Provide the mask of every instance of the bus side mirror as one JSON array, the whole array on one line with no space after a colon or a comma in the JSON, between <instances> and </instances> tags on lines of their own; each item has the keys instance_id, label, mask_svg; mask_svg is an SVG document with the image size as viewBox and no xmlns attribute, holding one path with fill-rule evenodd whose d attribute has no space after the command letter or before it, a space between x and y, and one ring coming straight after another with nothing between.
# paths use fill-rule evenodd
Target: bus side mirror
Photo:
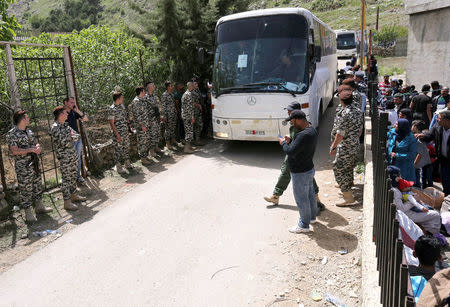
<instances>
[{"instance_id":1,"label":"bus side mirror","mask_svg":"<svg viewBox=\"0 0 450 307\"><path fill-rule=\"evenodd\" d=\"M198 62L202 65L204 64L205 60L205 49L203 48L199 48L198 51Z\"/></svg>"},{"instance_id":2,"label":"bus side mirror","mask_svg":"<svg viewBox=\"0 0 450 307\"><path fill-rule=\"evenodd\" d=\"M320 62L321 60L322 53L321 46L314 46L314 58L315 62Z\"/></svg>"}]
</instances>

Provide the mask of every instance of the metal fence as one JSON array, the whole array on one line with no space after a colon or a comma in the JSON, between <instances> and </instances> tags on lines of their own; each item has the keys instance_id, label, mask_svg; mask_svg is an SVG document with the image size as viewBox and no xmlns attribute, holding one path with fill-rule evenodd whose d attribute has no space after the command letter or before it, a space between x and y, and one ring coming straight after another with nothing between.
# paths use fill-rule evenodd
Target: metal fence
<instances>
[{"instance_id":1,"label":"metal fence","mask_svg":"<svg viewBox=\"0 0 450 307\"><path fill-rule=\"evenodd\" d=\"M377 82L369 82L369 95L372 137L372 141L371 145L373 160L374 195L374 206L373 237L376 247L377 267L379 274L379 284L381 288L381 304L388 307L407 306L415 306L414 297L410 295L411 289L409 278L408 269L405 259L403 242L399 234L399 223L396 217L397 208L393 202L393 193L391 190L391 181L387 169L387 153L388 113L384 112L379 112L376 99L377 87Z\"/></svg>"},{"instance_id":2,"label":"metal fence","mask_svg":"<svg viewBox=\"0 0 450 307\"><path fill-rule=\"evenodd\" d=\"M151 69L156 67L153 59L146 59L144 54L140 52L138 57L131 62L115 61L85 61L79 56L73 60L69 46L55 46L37 44L0 42L2 47L0 61L0 175L5 191L15 182L14 158L9 152L5 137L7 132L12 126L12 116L14 109L20 107L28 111L31 121L30 127L36 136L43 149L40 159L44 186L46 190L57 186L60 181L59 164L55 158L53 143L49 134L49 129L53 121L52 111L55 106L62 105L65 97L74 96L82 111L89 115L89 123L80 123L84 152L83 162L88 168L93 165L88 144L93 144L103 143L110 139L110 129L107 117L107 109L112 103L112 93L118 84L125 98L125 105L129 104L135 96L135 87L150 79L154 80L161 90L161 84L165 78L161 71L157 70L158 74ZM26 48L36 52L20 52ZM9 47L9 60L6 51ZM32 56L23 56L23 54L32 54ZM14 70L14 77L9 73Z\"/></svg>"}]
</instances>

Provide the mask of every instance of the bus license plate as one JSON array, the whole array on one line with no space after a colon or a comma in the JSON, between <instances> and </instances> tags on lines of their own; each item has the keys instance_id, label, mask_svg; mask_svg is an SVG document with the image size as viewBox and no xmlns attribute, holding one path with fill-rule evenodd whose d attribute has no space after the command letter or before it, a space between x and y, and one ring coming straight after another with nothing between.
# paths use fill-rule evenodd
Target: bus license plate
<instances>
[{"instance_id":1,"label":"bus license plate","mask_svg":"<svg viewBox=\"0 0 450 307\"><path fill-rule=\"evenodd\" d=\"M248 135L265 135L265 131L248 130L245 130L245 133Z\"/></svg>"}]
</instances>

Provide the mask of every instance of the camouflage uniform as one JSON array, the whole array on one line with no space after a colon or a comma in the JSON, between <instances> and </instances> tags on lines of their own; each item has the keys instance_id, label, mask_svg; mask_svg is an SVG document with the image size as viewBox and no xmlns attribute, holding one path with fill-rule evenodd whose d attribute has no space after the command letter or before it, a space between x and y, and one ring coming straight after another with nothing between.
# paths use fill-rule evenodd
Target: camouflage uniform
<instances>
[{"instance_id":1,"label":"camouflage uniform","mask_svg":"<svg viewBox=\"0 0 450 307\"><path fill-rule=\"evenodd\" d=\"M194 116L194 104L193 93L188 90L183 94L182 99L182 106L181 113L184 124L185 134L185 138L186 142L191 143L194 139L194 124L192 123L192 119Z\"/></svg>"},{"instance_id":2,"label":"camouflage uniform","mask_svg":"<svg viewBox=\"0 0 450 307\"><path fill-rule=\"evenodd\" d=\"M175 102L174 95L166 91L162 94L161 99L162 109L162 113L166 120L165 131L165 140L168 141L175 139L176 135L177 119L177 112Z\"/></svg>"},{"instance_id":3,"label":"camouflage uniform","mask_svg":"<svg viewBox=\"0 0 450 307\"><path fill-rule=\"evenodd\" d=\"M147 94L145 97L147 104L148 119L152 124L150 128L150 148L153 148L157 146L160 140L161 136L160 111L159 108L157 98L155 94L150 94L152 95Z\"/></svg>"},{"instance_id":4,"label":"camouflage uniform","mask_svg":"<svg viewBox=\"0 0 450 307\"><path fill-rule=\"evenodd\" d=\"M129 147L130 143L129 138L128 119L128 115L124 105L122 104L117 105L112 103L108 111L108 120L114 120L114 124L118 132L122 139L122 142L118 142L113 131L112 137L114 148L114 160L116 164L118 163L122 164L127 160L129 160Z\"/></svg>"},{"instance_id":5,"label":"camouflage uniform","mask_svg":"<svg viewBox=\"0 0 450 307\"><path fill-rule=\"evenodd\" d=\"M147 108L147 101L143 98L135 97L131 105L131 111L133 118L133 120L137 134L138 150L140 158L147 157L150 146L150 135L148 115ZM145 133L142 129L142 125L148 129Z\"/></svg>"},{"instance_id":6,"label":"camouflage uniform","mask_svg":"<svg viewBox=\"0 0 450 307\"><path fill-rule=\"evenodd\" d=\"M194 129L194 134L195 138L201 137L200 136L203 128L203 124L202 111L199 107L195 106L194 109L194 116L195 120ZM198 88L192 91L194 102L199 104L204 110L204 107L201 102L202 102L202 96L200 91Z\"/></svg>"},{"instance_id":7,"label":"camouflage uniform","mask_svg":"<svg viewBox=\"0 0 450 307\"><path fill-rule=\"evenodd\" d=\"M64 200L69 200L72 193L75 193L77 186L78 162L77 152L74 147L74 143L80 136L66 123L62 124L58 122L54 122L50 130L50 134L53 140L55 149L56 155L60 163L60 169L62 178L61 187L61 192L62 190Z\"/></svg>"},{"instance_id":8,"label":"camouflage uniform","mask_svg":"<svg viewBox=\"0 0 450 307\"><path fill-rule=\"evenodd\" d=\"M361 110L362 106L362 96L360 92L356 90L354 90L352 94L353 99L352 104L357 108L360 110Z\"/></svg>"},{"instance_id":9,"label":"camouflage uniform","mask_svg":"<svg viewBox=\"0 0 450 307\"><path fill-rule=\"evenodd\" d=\"M359 146L359 138L363 123L362 111L352 104L351 104L342 108L341 115L336 125L336 134L339 134L343 136L343 140L338 144L333 169L336 181L339 185L342 192L346 192L350 190L353 185L353 171L357 161Z\"/></svg>"},{"instance_id":10,"label":"camouflage uniform","mask_svg":"<svg viewBox=\"0 0 450 307\"><path fill-rule=\"evenodd\" d=\"M26 155L14 155L15 163L15 170L17 178L19 190L21 206L25 209L31 206L34 201L40 201L42 197L42 182L39 167L39 159L37 155L30 153ZM36 144L35 138L32 131L27 127L25 131L21 130L15 125L6 135L6 140L9 146L15 146L22 149L26 149L30 148Z\"/></svg>"},{"instance_id":11,"label":"camouflage uniform","mask_svg":"<svg viewBox=\"0 0 450 307\"><path fill-rule=\"evenodd\" d=\"M331 132L331 141L332 143L335 139L338 127L341 121L344 108L343 108L341 104L339 104L336 109L336 112L334 120L333 125Z\"/></svg>"}]
</instances>

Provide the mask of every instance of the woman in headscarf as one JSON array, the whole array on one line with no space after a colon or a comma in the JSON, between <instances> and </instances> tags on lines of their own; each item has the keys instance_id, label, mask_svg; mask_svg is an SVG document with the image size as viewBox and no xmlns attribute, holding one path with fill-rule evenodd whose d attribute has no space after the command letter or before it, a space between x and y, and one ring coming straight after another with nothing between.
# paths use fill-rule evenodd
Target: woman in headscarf
<instances>
[{"instance_id":1,"label":"woman in headscarf","mask_svg":"<svg viewBox=\"0 0 450 307\"><path fill-rule=\"evenodd\" d=\"M402 177L406 180L415 182L415 172L414 163L417 153L417 141L414 137L411 131L411 125L407 119L400 118L394 127L395 131L390 131L388 134L388 164L397 166L401 171Z\"/></svg>"}]
</instances>

